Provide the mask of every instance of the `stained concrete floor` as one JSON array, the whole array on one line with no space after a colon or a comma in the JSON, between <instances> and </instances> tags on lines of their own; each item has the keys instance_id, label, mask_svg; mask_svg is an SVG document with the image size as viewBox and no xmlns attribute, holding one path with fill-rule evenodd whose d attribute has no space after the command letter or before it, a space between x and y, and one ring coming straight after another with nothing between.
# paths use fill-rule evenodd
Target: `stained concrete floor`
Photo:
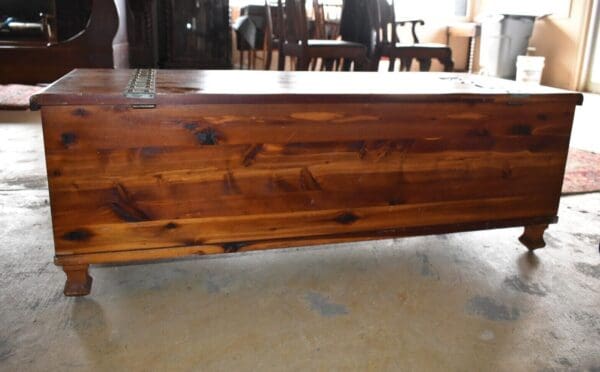
<instances>
[{"instance_id":1,"label":"stained concrete floor","mask_svg":"<svg viewBox=\"0 0 600 372\"><path fill-rule=\"evenodd\" d=\"M508 229L296 249L217 256L140 265L92 267L91 272L95 280L91 296L84 298L63 298L64 274L52 264L53 249L41 133L37 113L0 113L0 317L0 371L120 371L181 370L224 371L389 370L524 371L581 370L600 371L600 193L562 198L559 223L546 232L548 247L531 256L517 241L521 229Z\"/></svg>"}]
</instances>

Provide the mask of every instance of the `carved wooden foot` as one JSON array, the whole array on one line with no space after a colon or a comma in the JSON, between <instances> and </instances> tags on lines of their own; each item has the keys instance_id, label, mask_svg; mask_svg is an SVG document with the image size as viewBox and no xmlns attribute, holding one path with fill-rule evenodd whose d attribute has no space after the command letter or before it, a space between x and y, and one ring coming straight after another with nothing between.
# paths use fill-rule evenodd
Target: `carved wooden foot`
<instances>
[{"instance_id":1,"label":"carved wooden foot","mask_svg":"<svg viewBox=\"0 0 600 372\"><path fill-rule=\"evenodd\" d=\"M545 247L546 244L543 238L544 231L548 228L548 225L534 225L530 226L525 226L524 232L519 238L520 242L524 245L531 251L541 248Z\"/></svg>"},{"instance_id":2,"label":"carved wooden foot","mask_svg":"<svg viewBox=\"0 0 600 372\"><path fill-rule=\"evenodd\" d=\"M92 281L92 277L88 273L88 269L89 265L77 265L73 266L63 266L63 269L66 274L67 278L64 289L64 295L69 296L84 296L89 294L91 290Z\"/></svg>"}]
</instances>

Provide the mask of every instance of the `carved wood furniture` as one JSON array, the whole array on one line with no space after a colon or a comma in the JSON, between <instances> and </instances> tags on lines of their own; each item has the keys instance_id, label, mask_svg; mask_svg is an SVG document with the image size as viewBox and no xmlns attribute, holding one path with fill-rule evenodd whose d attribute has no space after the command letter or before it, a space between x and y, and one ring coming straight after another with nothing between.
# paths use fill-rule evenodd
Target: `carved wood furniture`
<instances>
[{"instance_id":1,"label":"carved wood furniture","mask_svg":"<svg viewBox=\"0 0 600 372\"><path fill-rule=\"evenodd\" d=\"M128 20L129 42L131 46L131 67L192 68L200 68L204 69L215 68L226 69L232 67L231 56L231 37L229 21L229 0L128 0L127 16Z\"/></svg>"},{"instance_id":2,"label":"carved wood furniture","mask_svg":"<svg viewBox=\"0 0 600 372\"><path fill-rule=\"evenodd\" d=\"M311 61L318 59L350 62L354 62L356 70L364 69L367 64L367 51L366 46L356 42L336 40L308 39L307 22L305 0L286 0L284 4L279 3L280 8L284 18L282 34L284 42L280 49L283 56L288 56L296 58L296 70L308 70ZM330 67L340 69L340 64Z\"/></svg>"},{"instance_id":3,"label":"carved wood furniture","mask_svg":"<svg viewBox=\"0 0 600 372\"><path fill-rule=\"evenodd\" d=\"M222 69L231 68L231 36L229 24L229 0L164 0L165 12L164 16L166 40L166 57L161 63L161 67L168 68L187 68Z\"/></svg>"},{"instance_id":4,"label":"carved wood furniture","mask_svg":"<svg viewBox=\"0 0 600 372\"><path fill-rule=\"evenodd\" d=\"M240 58L240 68L256 69L258 60L262 60L262 65L258 68L270 69L270 64L272 56L272 48L269 48L268 39L271 35L267 19L267 5L248 5L240 8L240 17L231 25L236 35L236 48L239 52ZM248 61L247 66L245 63L246 58Z\"/></svg>"},{"instance_id":5,"label":"carved wood furniture","mask_svg":"<svg viewBox=\"0 0 600 372\"><path fill-rule=\"evenodd\" d=\"M283 32L283 15L282 0L277 0L275 8L271 5L271 1L265 0L265 6L264 4L266 18L265 41L264 48L265 46L265 61L264 70L270 70L271 68L273 50L278 50L277 70L283 71L285 68L285 57L281 49L282 48Z\"/></svg>"},{"instance_id":6,"label":"carved wood furniture","mask_svg":"<svg viewBox=\"0 0 600 372\"><path fill-rule=\"evenodd\" d=\"M432 59L437 59L444 67L444 71L449 72L453 71L454 65L452 58L452 52L449 46L445 44L433 43L421 43L417 35L416 29L417 25L423 25L426 23L422 20L406 20L396 21L395 12L394 0L389 4L387 0L371 0L370 10L372 14L370 16L377 32L378 37L377 54L379 58L374 59L378 62L380 57L388 57L389 61L389 71L394 71L396 58L400 60L400 71L410 71L414 60L418 60L420 71L430 71ZM411 24L412 43L401 42L398 33L398 28L406 25Z\"/></svg>"},{"instance_id":7,"label":"carved wood furniture","mask_svg":"<svg viewBox=\"0 0 600 372\"><path fill-rule=\"evenodd\" d=\"M76 70L31 99L32 109L41 107L56 254L55 261L67 274L65 295L87 295L91 287L88 265L331 243L520 226L526 226L521 242L531 249L544 246L542 235L548 224L555 223L575 106L583 101L581 94L491 78L456 74L407 74L247 71L188 71Z\"/></svg>"},{"instance_id":8,"label":"carved wood furniture","mask_svg":"<svg viewBox=\"0 0 600 372\"><path fill-rule=\"evenodd\" d=\"M338 38L339 34L339 29L340 25L339 20L331 20L327 18L327 14L325 6L320 0L313 0L313 9L315 28L315 39L327 39L334 40ZM339 6L335 5L331 5L327 4L327 8L335 7L338 8ZM341 15L341 10L339 12Z\"/></svg>"},{"instance_id":9,"label":"carved wood furniture","mask_svg":"<svg viewBox=\"0 0 600 372\"><path fill-rule=\"evenodd\" d=\"M50 43L44 40L37 42L28 41L24 42L5 40L0 40L0 84L18 83L25 84L49 83L59 78L73 69L79 67L128 67L128 48L126 32L124 20L124 0L93 0L91 13L88 25L83 31L67 40Z\"/></svg>"}]
</instances>

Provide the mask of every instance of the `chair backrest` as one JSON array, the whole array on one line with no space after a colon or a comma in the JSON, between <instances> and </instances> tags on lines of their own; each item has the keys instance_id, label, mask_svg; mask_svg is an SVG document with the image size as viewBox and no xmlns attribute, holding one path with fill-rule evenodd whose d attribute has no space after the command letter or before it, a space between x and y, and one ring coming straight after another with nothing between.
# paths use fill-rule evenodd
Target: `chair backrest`
<instances>
[{"instance_id":1,"label":"chair backrest","mask_svg":"<svg viewBox=\"0 0 600 372\"><path fill-rule=\"evenodd\" d=\"M280 39L282 34L282 17L280 13L279 3L281 3L281 0L275 2L271 0L265 0L265 14L266 20L265 33L267 40L271 40ZM275 10L275 12L272 11Z\"/></svg>"},{"instance_id":2,"label":"chair backrest","mask_svg":"<svg viewBox=\"0 0 600 372\"><path fill-rule=\"evenodd\" d=\"M314 37L317 39L327 39L326 30L325 13L323 4L319 4L319 0L313 0L313 10L315 22L315 33Z\"/></svg>"},{"instance_id":3,"label":"chair backrest","mask_svg":"<svg viewBox=\"0 0 600 372\"><path fill-rule=\"evenodd\" d=\"M398 41L395 24L396 24L395 15L394 0L391 0L391 4L388 0L375 0L369 2L368 10L369 14L369 18L373 29L377 34L377 44L395 43Z\"/></svg>"},{"instance_id":4,"label":"chair backrest","mask_svg":"<svg viewBox=\"0 0 600 372\"><path fill-rule=\"evenodd\" d=\"M280 0L279 9L283 9L281 12L283 16L283 34L282 36L285 43L296 43L301 42L304 47L307 47L308 34L307 27L307 20L305 4L305 0L285 0L283 5Z\"/></svg>"}]
</instances>

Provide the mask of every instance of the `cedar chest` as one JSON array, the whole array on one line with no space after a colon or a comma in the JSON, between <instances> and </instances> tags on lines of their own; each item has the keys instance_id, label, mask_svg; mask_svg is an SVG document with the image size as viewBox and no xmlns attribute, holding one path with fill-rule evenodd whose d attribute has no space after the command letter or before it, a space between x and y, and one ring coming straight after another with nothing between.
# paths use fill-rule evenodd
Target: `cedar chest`
<instances>
[{"instance_id":1,"label":"cedar chest","mask_svg":"<svg viewBox=\"0 0 600 372\"><path fill-rule=\"evenodd\" d=\"M31 99L32 108L41 109L57 263L66 273L65 295L88 295L92 280L87 271L90 264L123 262L385 238L520 226L526 228L519 240L530 249L544 247L543 232L556 219L575 106L583 101L580 94L497 79L458 74L353 72L339 73L246 71L74 70Z\"/></svg>"}]
</instances>

